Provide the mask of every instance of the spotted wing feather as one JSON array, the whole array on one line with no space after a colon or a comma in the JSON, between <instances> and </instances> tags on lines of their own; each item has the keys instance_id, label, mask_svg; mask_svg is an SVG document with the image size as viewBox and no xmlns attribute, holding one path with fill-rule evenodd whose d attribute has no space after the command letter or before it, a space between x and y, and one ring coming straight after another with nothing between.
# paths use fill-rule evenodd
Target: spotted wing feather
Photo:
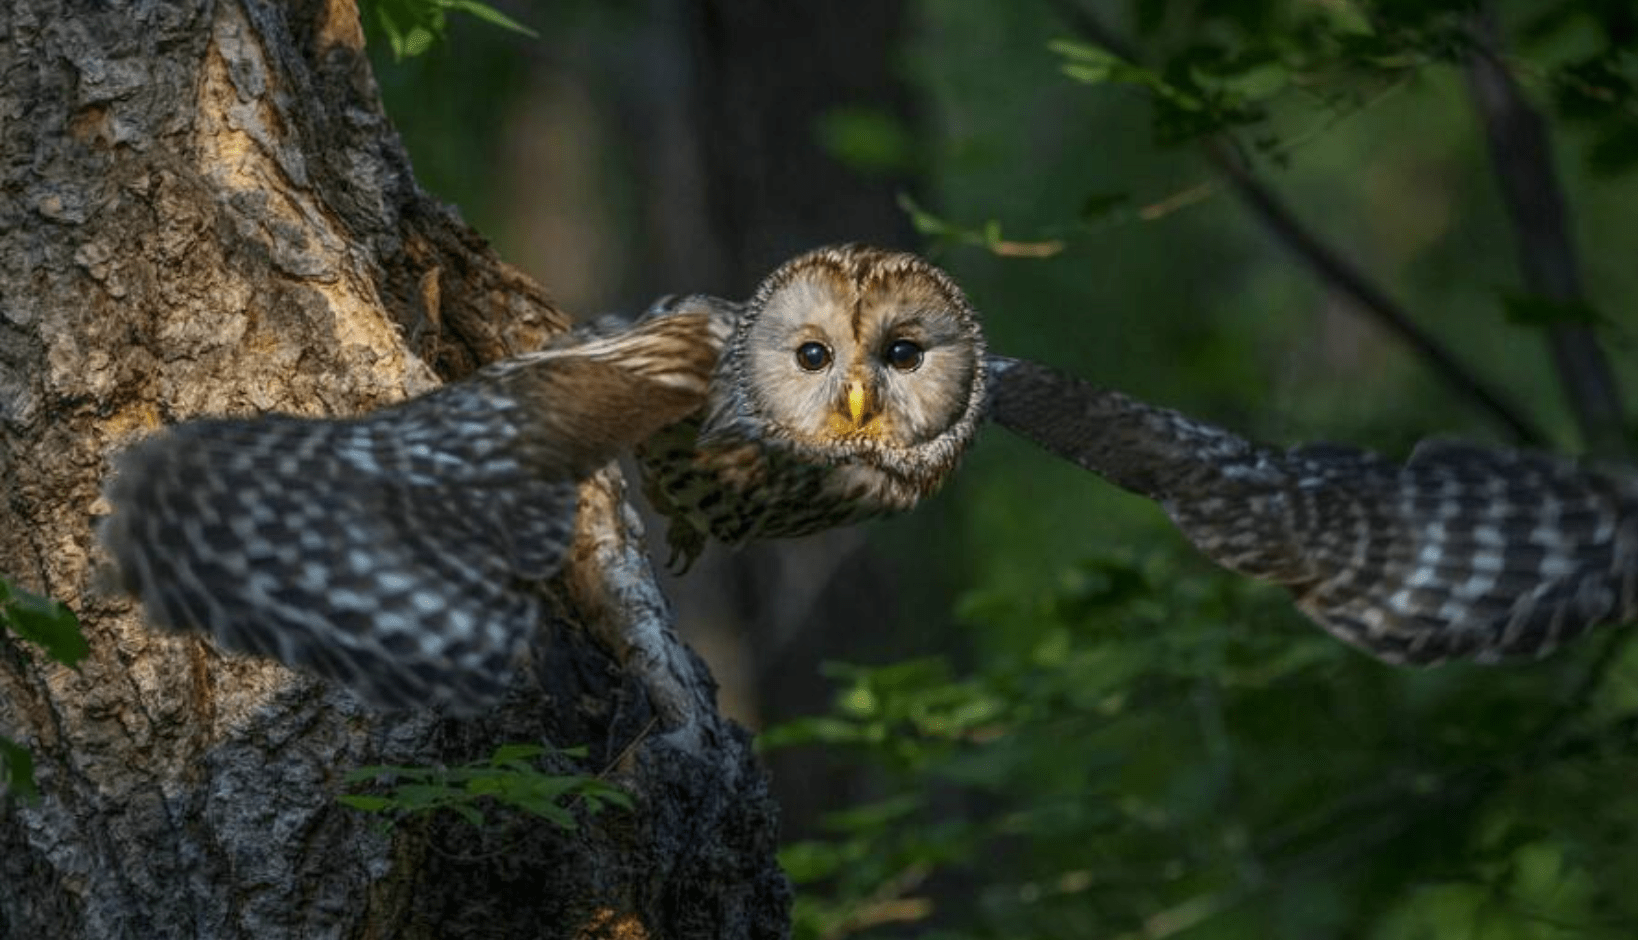
<instances>
[{"instance_id":1,"label":"spotted wing feather","mask_svg":"<svg viewBox=\"0 0 1638 940\"><path fill-rule=\"evenodd\" d=\"M1592 626L1638 619L1638 477L1603 472L1550 456L1438 442L1424 443L1404 465L1355 449L1320 444L1282 451L1257 445L1223 430L1085 383L1039 365L996 357L992 362L993 420L1127 489L1157 500L1196 546L1224 567L1283 585L1292 592L1300 609L1336 635L1390 662L1430 663L1456 657L1487 661L1517 655L1543 655Z\"/></svg>"},{"instance_id":2,"label":"spotted wing feather","mask_svg":"<svg viewBox=\"0 0 1638 940\"><path fill-rule=\"evenodd\" d=\"M1337 634L1392 661L1429 662L1452 658L1490 660L1519 655L1544 655L1596 624L1638 619L1638 480L1605 474L1550 456L1428 441L1402 467L1374 455L1323 448L1298 448L1283 456L1294 486L1280 511L1289 544L1307 557L1307 569L1284 581L1295 591L1299 607Z\"/></svg>"},{"instance_id":3,"label":"spotted wing feather","mask_svg":"<svg viewBox=\"0 0 1638 940\"><path fill-rule=\"evenodd\" d=\"M397 709L442 703L468 710L493 702L541 618L535 584L559 569L571 537L578 480L634 442L700 406L716 352L701 319L681 318L610 337L574 338L545 351L495 365L467 381L356 419L324 420L284 416L190 422L143 442L120 457L107 492L113 511L101 534L125 587L142 599L148 620L163 627L206 631L227 649L272 657L344 684L375 705Z\"/></svg>"}]
</instances>

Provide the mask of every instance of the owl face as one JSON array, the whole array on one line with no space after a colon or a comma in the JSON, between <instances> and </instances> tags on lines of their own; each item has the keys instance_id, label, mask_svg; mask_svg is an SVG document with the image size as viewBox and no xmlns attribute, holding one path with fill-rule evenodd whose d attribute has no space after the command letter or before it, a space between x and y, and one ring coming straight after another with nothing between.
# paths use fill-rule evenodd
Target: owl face
<instances>
[{"instance_id":1,"label":"owl face","mask_svg":"<svg viewBox=\"0 0 1638 940\"><path fill-rule=\"evenodd\" d=\"M802 255L775 270L744 305L699 296L674 305L704 307L726 337L702 414L665 430L638 449L645 490L658 510L668 517L673 567L685 568L711 538L733 546L755 538L794 537L909 509L940 488L973 438L985 401L984 345L976 316L955 284L939 270L912 255L844 245Z\"/></svg>"},{"instance_id":2,"label":"owl face","mask_svg":"<svg viewBox=\"0 0 1638 940\"><path fill-rule=\"evenodd\" d=\"M849 246L812 252L787 263L768 277L752 300L718 374L730 378L739 417L755 420L763 437L781 440L809 459L833 464L860 459L910 465L926 459L941 465L966 446L981 403L983 346L976 316L957 287L942 272L912 255Z\"/></svg>"}]
</instances>

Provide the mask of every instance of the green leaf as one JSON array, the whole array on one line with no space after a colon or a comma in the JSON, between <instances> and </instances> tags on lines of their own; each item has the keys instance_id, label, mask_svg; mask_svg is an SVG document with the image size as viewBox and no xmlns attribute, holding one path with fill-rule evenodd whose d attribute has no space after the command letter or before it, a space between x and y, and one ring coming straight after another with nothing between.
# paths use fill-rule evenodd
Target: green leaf
<instances>
[{"instance_id":1,"label":"green leaf","mask_svg":"<svg viewBox=\"0 0 1638 940\"><path fill-rule=\"evenodd\" d=\"M395 39L393 46L395 56L399 58L409 58L421 55L430 49L440 36L427 27L417 24Z\"/></svg>"},{"instance_id":2,"label":"green leaf","mask_svg":"<svg viewBox=\"0 0 1638 940\"><path fill-rule=\"evenodd\" d=\"M549 752L563 755L586 754L585 747L558 750L533 744L510 744L498 746L487 761L450 768L424 768L378 765L359 768L345 775L349 783L371 783L385 778L401 781L380 794L348 794L338 798L345 804L366 812L413 814L448 809L475 825L483 825L485 817L474 804L487 800L538 816L564 829L574 829L579 824L564 803L566 797L581 797L590 813L611 805L630 808L633 800L617 787L590 776L544 774L530 764L531 760Z\"/></svg>"},{"instance_id":3,"label":"green leaf","mask_svg":"<svg viewBox=\"0 0 1638 940\"><path fill-rule=\"evenodd\" d=\"M1129 84L1148 90L1174 107L1192 111L1202 110L1206 105L1198 96L1168 81L1155 71L1133 64L1112 52L1103 48L1067 40L1054 40L1047 46L1065 59L1060 68L1067 77L1088 84Z\"/></svg>"},{"instance_id":4,"label":"green leaf","mask_svg":"<svg viewBox=\"0 0 1638 940\"><path fill-rule=\"evenodd\" d=\"M376 19L386 37L395 59L400 60L422 54L444 35L446 27L446 16L439 0L376 0Z\"/></svg>"},{"instance_id":5,"label":"green leaf","mask_svg":"<svg viewBox=\"0 0 1638 940\"><path fill-rule=\"evenodd\" d=\"M1115 70L1126 64L1124 60L1104 48L1070 40L1059 39L1048 42L1048 48L1065 59L1061 66L1064 73L1079 81L1095 84L1111 81Z\"/></svg>"},{"instance_id":6,"label":"green leaf","mask_svg":"<svg viewBox=\"0 0 1638 940\"><path fill-rule=\"evenodd\" d=\"M371 765L358 768L347 773L344 778L347 783L366 782L385 777L423 779L431 774L432 768L391 765Z\"/></svg>"},{"instance_id":7,"label":"green leaf","mask_svg":"<svg viewBox=\"0 0 1638 940\"><path fill-rule=\"evenodd\" d=\"M366 812L379 813L395 807L395 802L387 797L362 794L343 794L338 797L338 801L347 806Z\"/></svg>"},{"instance_id":8,"label":"green leaf","mask_svg":"<svg viewBox=\"0 0 1638 940\"><path fill-rule=\"evenodd\" d=\"M372 0L376 20L396 60L422 55L445 37L449 12L462 13L509 31L532 37L539 37L537 32L490 6L477 0Z\"/></svg>"},{"instance_id":9,"label":"green leaf","mask_svg":"<svg viewBox=\"0 0 1638 940\"><path fill-rule=\"evenodd\" d=\"M539 33L532 29L517 22L496 9L475 0L439 0L445 9L468 13L478 19L511 31L534 38L539 38Z\"/></svg>"},{"instance_id":10,"label":"green leaf","mask_svg":"<svg viewBox=\"0 0 1638 940\"><path fill-rule=\"evenodd\" d=\"M504 776L493 774L487 774L482 776L475 776L465 782L465 789L467 793L475 796L496 795L506 793L515 775Z\"/></svg>"},{"instance_id":11,"label":"green leaf","mask_svg":"<svg viewBox=\"0 0 1638 940\"><path fill-rule=\"evenodd\" d=\"M435 784L416 784L402 784L392 790L393 798L407 811L417 811L444 806L460 798L460 793L446 786Z\"/></svg>"},{"instance_id":12,"label":"green leaf","mask_svg":"<svg viewBox=\"0 0 1638 940\"><path fill-rule=\"evenodd\" d=\"M52 599L33 594L0 579L0 627L9 628L22 638L38 645L54 660L68 666L74 666L88 655L89 648L76 617L66 606Z\"/></svg>"},{"instance_id":13,"label":"green leaf","mask_svg":"<svg viewBox=\"0 0 1638 940\"><path fill-rule=\"evenodd\" d=\"M897 204L909 217L912 225L919 234L934 239L943 239L960 235L963 230L926 210L917 203L907 193L901 192L897 195Z\"/></svg>"},{"instance_id":14,"label":"green leaf","mask_svg":"<svg viewBox=\"0 0 1638 940\"><path fill-rule=\"evenodd\" d=\"M0 735L0 769L4 774L5 789L25 802L35 802L39 797L39 793L34 781L32 756L28 749Z\"/></svg>"},{"instance_id":15,"label":"green leaf","mask_svg":"<svg viewBox=\"0 0 1638 940\"><path fill-rule=\"evenodd\" d=\"M578 822L568 810L555 804L547 804L538 808L531 810L534 814L567 831L574 831L578 829Z\"/></svg>"},{"instance_id":16,"label":"green leaf","mask_svg":"<svg viewBox=\"0 0 1638 940\"><path fill-rule=\"evenodd\" d=\"M521 744L506 744L499 747L495 750L490 760L492 765L518 761L526 761L540 756L546 753L547 749L539 745Z\"/></svg>"},{"instance_id":17,"label":"green leaf","mask_svg":"<svg viewBox=\"0 0 1638 940\"><path fill-rule=\"evenodd\" d=\"M610 805L623 809L631 809L635 804L633 797L625 791L617 787L602 781L590 781L587 787L581 791L583 796L592 806L599 808L606 805Z\"/></svg>"}]
</instances>

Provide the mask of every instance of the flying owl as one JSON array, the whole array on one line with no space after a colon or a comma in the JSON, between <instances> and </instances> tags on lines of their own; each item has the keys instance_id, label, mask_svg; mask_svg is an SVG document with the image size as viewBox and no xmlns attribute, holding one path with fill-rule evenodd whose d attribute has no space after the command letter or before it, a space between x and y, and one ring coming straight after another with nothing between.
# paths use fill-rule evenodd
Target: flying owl
<instances>
[{"instance_id":1,"label":"flying owl","mask_svg":"<svg viewBox=\"0 0 1638 940\"><path fill-rule=\"evenodd\" d=\"M849 245L815 251L790 260L766 278L745 305L699 296L673 302L679 310L710 310L725 345L702 413L659 433L637 450L645 491L658 511L668 517L672 564L685 570L711 538L735 547L751 539L798 536L910 508L940 487L973 441L985 398L984 343L977 316L951 278L915 255ZM663 317L672 303L650 314Z\"/></svg>"},{"instance_id":2,"label":"flying owl","mask_svg":"<svg viewBox=\"0 0 1638 940\"><path fill-rule=\"evenodd\" d=\"M812 252L778 267L744 304L699 296L664 301L633 325L591 327L415 400L352 420L265 418L189 422L139 445L118 460L101 537L123 580L157 625L210 632L225 648L267 655L344 683L378 706L475 708L496 699L541 615L533 585L560 567L574 518L577 481L634 446L648 495L669 521L673 559L686 566L711 538L727 543L796 535L911 508L950 476L984 415L1122 486L1159 501L1203 552L1231 569L1288 586L1304 611L1336 634L1388 660L1411 662L1545 652L1591 625L1638 617L1638 482L1536 455L1429 444L1403 468L1359 451L1323 446L1277 451L1029 363L987 355L977 316L950 278L915 256L846 245Z\"/></svg>"},{"instance_id":3,"label":"flying owl","mask_svg":"<svg viewBox=\"0 0 1638 940\"><path fill-rule=\"evenodd\" d=\"M541 617L532 585L559 569L572 532L579 481L643 438L699 409L719 353L704 313L683 312L612 335L570 334L548 349L494 364L466 380L359 418L331 420L279 416L187 422L138 444L118 458L106 494L113 508L100 533L123 587L141 599L150 624L205 631L226 649L269 656L342 683L376 706L399 708L441 703L470 710L496 700Z\"/></svg>"},{"instance_id":4,"label":"flying owl","mask_svg":"<svg viewBox=\"0 0 1638 940\"><path fill-rule=\"evenodd\" d=\"M1094 386L1033 363L993 357L988 364L993 388L990 418L1127 490L1158 501L1185 535L1206 555L1229 569L1288 588L1302 611L1333 634L1389 662L1429 664L1456 657L1490 662L1513 656L1544 655L1593 626L1638 620L1638 476L1586 467L1552 456L1434 441L1423 443L1403 466L1358 449L1322 444L1282 450L1256 445L1223 430Z\"/></svg>"},{"instance_id":5,"label":"flying owl","mask_svg":"<svg viewBox=\"0 0 1638 940\"><path fill-rule=\"evenodd\" d=\"M848 246L808 253L775 270L744 305L701 296L666 302L633 325L596 323L537 353L508 360L422 397L358 418L326 421L285 416L188 422L135 446L119 459L106 493L113 509L100 534L124 587L141 598L151 623L208 632L227 649L270 656L342 683L377 705L402 708L441 702L465 710L495 701L540 617L533 585L558 570L572 530L578 481L637 444L647 490L672 521L671 541L681 559L692 560L709 536L735 545L754 537L793 536L909 507L939 486L972 440L984 400L983 342L975 315L954 282L915 256Z\"/></svg>"}]
</instances>

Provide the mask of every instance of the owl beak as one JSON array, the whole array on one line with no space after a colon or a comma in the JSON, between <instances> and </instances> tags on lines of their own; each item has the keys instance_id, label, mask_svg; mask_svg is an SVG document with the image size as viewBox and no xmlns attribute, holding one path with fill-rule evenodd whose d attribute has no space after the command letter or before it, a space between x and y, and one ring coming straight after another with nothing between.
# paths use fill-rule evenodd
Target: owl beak
<instances>
[{"instance_id":1,"label":"owl beak","mask_svg":"<svg viewBox=\"0 0 1638 940\"><path fill-rule=\"evenodd\" d=\"M861 430L876 414L876 405L873 394L863 381L853 380L848 383L846 399L848 416L853 430Z\"/></svg>"}]
</instances>

